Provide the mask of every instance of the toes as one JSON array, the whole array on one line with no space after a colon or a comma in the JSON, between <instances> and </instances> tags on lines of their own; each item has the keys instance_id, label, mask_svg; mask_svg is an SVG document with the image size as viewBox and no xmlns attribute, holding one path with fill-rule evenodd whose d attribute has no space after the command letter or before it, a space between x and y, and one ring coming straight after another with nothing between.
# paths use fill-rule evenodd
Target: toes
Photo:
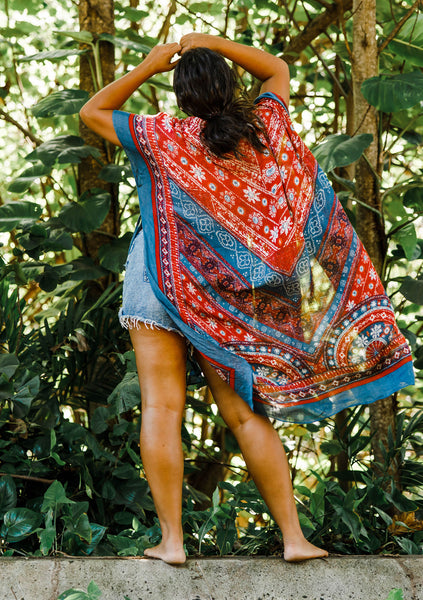
<instances>
[{"instance_id":1,"label":"toes","mask_svg":"<svg viewBox=\"0 0 423 600\"><path fill-rule=\"evenodd\" d=\"M167 563L176 565L185 563L186 559L185 551L180 552L176 551L172 552L168 552L158 547L154 547L152 548L148 548L144 550L144 556L150 558L159 559Z\"/></svg>"}]
</instances>

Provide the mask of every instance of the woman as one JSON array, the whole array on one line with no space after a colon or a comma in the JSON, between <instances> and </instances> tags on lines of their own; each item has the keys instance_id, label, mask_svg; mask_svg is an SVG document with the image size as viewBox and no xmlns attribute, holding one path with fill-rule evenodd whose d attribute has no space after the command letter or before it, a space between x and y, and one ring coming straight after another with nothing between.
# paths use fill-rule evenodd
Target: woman
<instances>
[{"instance_id":1,"label":"woman","mask_svg":"<svg viewBox=\"0 0 423 600\"><path fill-rule=\"evenodd\" d=\"M116 145L126 148L139 190L143 229L135 232L128 257L120 322L129 329L136 356L142 400L141 455L160 521L163 539L157 547L146 550L144 554L174 564L185 562L181 521L183 458L180 432L185 400L186 339L192 344L221 414L236 437L249 470L283 535L285 561L296 561L327 556L327 552L310 544L303 536L297 516L286 455L268 416L296 422L312 422L355 404L372 402L413 382L409 350L396 325L391 307L375 272L317 163L293 130L288 116L289 74L285 61L260 50L214 36L192 33L175 43L156 46L137 68L97 93L81 110L81 118L94 131ZM117 111L136 89L154 74L175 68L174 87L179 106L191 117L179 120L163 113L146 118ZM231 60L263 83L255 108L237 96L235 79L224 58Z\"/></svg>"}]
</instances>

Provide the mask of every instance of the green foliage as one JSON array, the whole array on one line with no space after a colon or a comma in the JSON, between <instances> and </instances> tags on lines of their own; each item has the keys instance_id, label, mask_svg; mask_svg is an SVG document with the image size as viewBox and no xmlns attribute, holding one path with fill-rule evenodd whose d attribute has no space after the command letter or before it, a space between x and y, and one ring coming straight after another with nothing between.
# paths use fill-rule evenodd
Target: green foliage
<instances>
[{"instance_id":1,"label":"green foliage","mask_svg":"<svg viewBox=\"0 0 423 600\"><path fill-rule=\"evenodd\" d=\"M10 202L1 206L0 207L0 231L5 232L9 232L16 228L17 224L23 227L34 224L36 222L42 211L41 207L32 202L21 201L19 202Z\"/></svg>"},{"instance_id":2,"label":"green foliage","mask_svg":"<svg viewBox=\"0 0 423 600\"><path fill-rule=\"evenodd\" d=\"M60 212L58 217L65 227L71 231L88 233L99 227L103 222L110 208L110 195L100 190L93 190L91 194L85 193L80 197L79 202L73 202L65 205Z\"/></svg>"},{"instance_id":3,"label":"green foliage","mask_svg":"<svg viewBox=\"0 0 423 600\"><path fill-rule=\"evenodd\" d=\"M41 161L45 166L52 167L55 163L62 164L70 164L68 163L78 164L81 160L90 156L99 157L99 153L97 149L84 144L84 140L78 136L71 135L59 136L40 145L31 153L25 158L30 161Z\"/></svg>"},{"instance_id":4,"label":"green foliage","mask_svg":"<svg viewBox=\"0 0 423 600\"><path fill-rule=\"evenodd\" d=\"M40 177L50 174L51 169L46 165L41 162L37 162L30 167L24 170L8 187L8 191L13 193L20 194L28 190L34 182L39 180Z\"/></svg>"},{"instance_id":5,"label":"green foliage","mask_svg":"<svg viewBox=\"0 0 423 600\"><path fill-rule=\"evenodd\" d=\"M387 448L383 447L384 463L378 466L381 474L376 474L373 468L363 462L360 456L369 443L369 439L363 436L367 423L363 420L363 409L359 409L346 426L346 441L333 444L323 443L320 449L330 457L336 455L341 451L348 452L351 470L341 473L331 473L338 476L338 481L332 478L322 478L316 473L319 482L313 492L303 487L296 487L307 499L300 509L307 518L305 529L314 541L323 542L328 549L332 548L333 552L366 554L389 553L394 545L398 545L406 554L423 554L423 535L420 523L415 516L422 508L421 499L411 500L409 492L423 484L421 465L405 459L405 447L411 442L421 444L423 417L421 413L407 421L405 414L401 413L396 424L396 438L390 432ZM404 467L400 490L393 476L392 466L399 463ZM349 484L347 491L343 485L346 480ZM407 524L402 522L402 518L407 520Z\"/></svg>"},{"instance_id":6,"label":"green foliage","mask_svg":"<svg viewBox=\"0 0 423 600\"><path fill-rule=\"evenodd\" d=\"M380 75L366 80L362 85L361 90L363 95L369 103L384 112L388 113L403 110L414 106L423 100L423 73L418 70L407 73L402 73L398 75Z\"/></svg>"},{"instance_id":7,"label":"green foliage","mask_svg":"<svg viewBox=\"0 0 423 600\"><path fill-rule=\"evenodd\" d=\"M24 56L19 58L19 62L40 61L46 61L44 60L54 61L58 60L72 56L79 55L86 53L86 50L68 49L55 50L36 53L29 56Z\"/></svg>"},{"instance_id":8,"label":"green foliage","mask_svg":"<svg viewBox=\"0 0 423 600\"><path fill-rule=\"evenodd\" d=\"M88 584L87 592L73 588L65 591L56 600L99 600L102 595L101 591L94 581L92 581ZM131 600L126 594L122 600Z\"/></svg>"},{"instance_id":9,"label":"green foliage","mask_svg":"<svg viewBox=\"0 0 423 600\"><path fill-rule=\"evenodd\" d=\"M343 167L351 164L358 160L362 155L364 151L372 142L372 134L360 134L352 138L344 134L328 135L320 145L313 149L313 153L322 168L326 173L336 168Z\"/></svg>"},{"instance_id":10,"label":"green foliage","mask_svg":"<svg viewBox=\"0 0 423 600\"><path fill-rule=\"evenodd\" d=\"M98 600L101 596L101 592L97 585L92 581L91 581L87 588L87 592L80 590L74 589L74 588L67 590L60 595L56 600ZM403 590L398 588L393 588L386 599L387 600L404 600ZM123 600L130 600L126 595Z\"/></svg>"},{"instance_id":11,"label":"green foliage","mask_svg":"<svg viewBox=\"0 0 423 600\"><path fill-rule=\"evenodd\" d=\"M78 88L78 59L82 53L89 59L95 89L102 83L100 43L114 44L119 77L165 36L169 3L148 3L140 9L116 4L116 35L78 32L77 3L9 1L1 26L5 45L0 55L2 116L6 133L1 139L4 176L0 183L0 225L2 252L0 267L0 527L3 553L46 556L60 552L75 555L138 555L160 540L160 531L139 455L140 393L129 338L116 319L121 295L120 273L139 211L130 166L120 150L104 159L80 136L77 115L89 92ZM402 407L395 436L391 434L378 474L371 466L369 427L366 411L352 411L342 432L332 422L280 429L294 472L302 526L309 539L336 552L422 554L423 538L421 529L423 469L417 457L422 455L421 376L423 369L422 321L423 243L418 218L423 212L421 148L423 129L419 103L422 99L421 52L422 19L419 14L406 22L380 56L381 76L363 82L363 95L382 113L379 130L384 170L377 174L389 247L382 274L416 358L417 387L398 397ZM280 554L280 535L264 503L240 462L238 445L205 399L202 374L189 362L189 388L183 434L186 456L183 516L186 548L189 554ZM346 102L337 85L350 90L351 19L342 30L332 25L316 41L325 66L307 46L290 66L294 92L291 109L294 124L330 175L353 220L355 182L345 168L360 158L371 141L369 134L347 136ZM320 4L287 3L288 11L269 1L231 3L177 3L171 31L175 38L193 28L210 33L223 30L231 37L281 55L303 26L323 10ZM124 108L146 114L177 109L167 74L154 77ZM399 20L406 9L378 2L378 27L385 40ZM87 162L99 165L99 180L111 185L106 191L95 186L82 194L78 166ZM191 484L197 474L220 465L222 481L206 493ZM59 600L97 600L101 593L93 581L86 591L66 590ZM113 231L105 222L114 210L119 224ZM401 465L401 482L395 481L391 473L393 464ZM336 461L345 453L349 470L338 470ZM247 92L257 88L246 74L241 81ZM389 600L400 598L394 589Z\"/></svg>"},{"instance_id":12,"label":"green foliage","mask_svg":"<svg viewBox=\"0 0 423 600\"><path fill-rule=\"evenodd\" d=\"M52 117L58 115L71 115L77 113L88 100L88 93L83 90L72 90L68 89L55 92L38 102L32 109L33 114L39 118L43 118Z\"/></svg>"},{"instance_id":13,"label":"green foliage","mask_svg":"<svg viewBox=\"0 0 423 600\"><path fill-rule=\"evenodd\" d=\"M396 35L393 41L390 42L389 47L391 51L413 65L423 67L423 15L416 12L415 18L409 19Z\"/></svg>"},{"instance_id":14,"label":"green foliage","mask_svg":"<svg viewBox=\"0 0 423 600\"><path fill-rule=\"evenodd\" d=\"M396 589L392 589L388 596L386 600L404 600L403 590L398 588L394 588Z\"/></svg>"},{"instance_id":15,"label":"green foliage","mask_svg":"<svg viewBox=\"0 0 423 600\"><path fill-rule=\"evenodd\" d=\"M99 588L93 580L88 584L87 592L81 591L83 590L70 589L62 593L56 600L99 600L102 594Z\"/></svg>"}]
</instances>

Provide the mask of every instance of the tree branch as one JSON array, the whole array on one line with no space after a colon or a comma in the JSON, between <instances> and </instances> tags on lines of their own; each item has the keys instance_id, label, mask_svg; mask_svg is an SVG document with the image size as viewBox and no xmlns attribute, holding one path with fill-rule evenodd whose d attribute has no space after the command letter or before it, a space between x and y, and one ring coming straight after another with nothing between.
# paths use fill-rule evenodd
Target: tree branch
<instances>
[{"instance_id":1,"label":"tree branch","mask_svg":"<svg viewBox=\"0 0 423 600\"><path fill-rule=\"evenodd\" d=\"M332 72L326 62L320 54L310 42L309 46L320 61L328 74L331 77L339 91L346 99L347 96L347 92L343 87L335 73Z\"/></svg>"},{"instance_id":2,"label":"tree branch","mask_svg":"<svg viewBox=\"0 0 423 600\"><path fill-rule=\"evenodd\" d=\"M404 16L397 24L388 36L383 42L378 49L378 55L380 55L386 47L389 44L409 18L409 17L415 13L415 9L420 5L423 5L422 0L416 0L409 10Z\"/></svg>"},{"instance_id":3,"label":"tree branch","mask_svg":"<svg viewBox=\"0 0 423 600\"><path fill-rule=\"evenodd\" d=\"M158 35L158 39L162 40L162 43L166 43L169 33L171 25L171 17L175 14L176 10L176 1L172 0L170 4L169 9Z\"/></svg>"},{"instance_id":4,"label":"tree branch","mask_svg":"<svg viewBox=\"0 0 423 600\"><path fill-rule=\"evenodd\" d=\"M203 17L199 14L193 11L185 4L181 1L179 0L175 0L176 4L182 7L190 14L194 16L205 24L212 29L216 31L222 36L226 37L225 32L220 29L213 24L213 23L208 21Z\"/></svg>"},{"instance_id":5,"label":"tree branch","mask_svg":"<svg viewBox=\"0 0 423 600\"><path fill-rule=\"evenodd\" d=\"M293 63L298 55L316 38L328 28L338 17L341 8L343 13L352 9L352 0L346 0L343 2L337 2L330 6L327 10L310 21L298 35L293 38L283 52L283 58L288 63Z\"/></svg>"},{"instance_id":6,"label":"tree branch","mask_svg":"<svg viewBox=\"0 0 423 600\"><path fill-rule=\"evenodd\" d=\"M13 478L39 482L42 483L51 484L56 480L53 480L42 478L31 476L22 475L6 473L4 472L0 472L0 476L9 476Z\"/></svg>"},{"instance_id":7,"label":"tree branch","mask_svg":"<svg viewBox=\"0 0 423 600\"><path fill-rule=\"evenodd\" d=\"M36 146L41 144L42 140L36 136L30 131L23 126L17 121L7 113L0 108L0 118L2 118L16 127L28 138L33 142Z\"/></svg>"}]
</instances>

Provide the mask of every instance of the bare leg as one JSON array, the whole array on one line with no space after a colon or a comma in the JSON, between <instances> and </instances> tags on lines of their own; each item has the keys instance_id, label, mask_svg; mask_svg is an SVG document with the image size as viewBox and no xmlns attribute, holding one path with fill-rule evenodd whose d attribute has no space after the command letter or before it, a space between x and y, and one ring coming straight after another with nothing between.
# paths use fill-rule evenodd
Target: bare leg
<instances>
[{"instance_id":1,"label":"bare leg","mask_svg":"<svg viewBox=\"0 0 423 600\"><path fill-rule=\"evenodd\" d=\"M282 531L284 543L284 558L288 561L299 561L311 558L326 557L328 553L308 542L302 532L299 522L295 503L287 458L282 444L277 433L268 419L253 412L239 395L234 392L220 377L213 368L204 358L197 356L198 360L210 386L215 401L223 418L236 437L249 471L255 482L273 517Z\"/></svg>"},{"instance_id":2,"label":"bare leg","mask_svg":"<svg viewBox=\"0 0 423 600\"><path fill-rule=\"evenodd\" d=\"M144 554L150 557L159 558L168 563L175 564L185 563L186 558L183 546L183 534L181 520L182 506L183 454L181 438L181 425L186 396L186 342L179 334L162 329L150 329L143 325L138 329L134 328L130 330L131 341L134 347L142 397L142 419L140 440L141 454L144 468L156 508L162 532L162 541L158 546L144 550Z\"/></svg>"}]
</instances>

